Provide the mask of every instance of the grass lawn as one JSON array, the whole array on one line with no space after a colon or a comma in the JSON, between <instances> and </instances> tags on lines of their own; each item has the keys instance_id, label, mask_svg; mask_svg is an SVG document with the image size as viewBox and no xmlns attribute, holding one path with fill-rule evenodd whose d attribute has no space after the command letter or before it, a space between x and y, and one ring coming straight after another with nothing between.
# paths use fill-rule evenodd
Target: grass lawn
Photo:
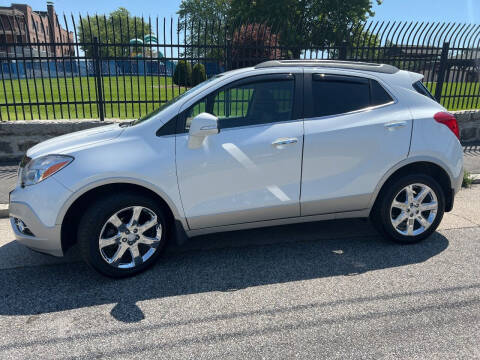
<instances>
[{"instance_id":1,"label":"grass lawn","mask_svg":"<svg viewBox=\"0 0 480 360\"><path fill-rule=\"evenodd\" d=\"M54 78L10 80L0 81L0 104L11 103L42 103L39 105L9 106L1 105L1 120L15 119L40 119L95 118L99 117L96 101L96 86L94 77L67 77L65 78ZM137 118L153 110L163 103L184 92L185 88L173 84L171 77L142 76L103 77L104 88L105 112L105 118ZM75 101L84 101L88 104L66 104L61 102L73 102ZM138 101L149 101L149 103L132 103Z\"/></svg>"},{"instance_id":2,"label":"grass lawn","mask_svg":"<svg viewBox=\"0 0 480 360\"><path fill-rule=\"evenodd\" d=\"M96 86L94 77L55 78L8 80L0 81L0 120L33 119L99 118L96 102ZM171 77L143 76L120 76L116 77L103 77L104 88L105 112L105 118L137 118L155 109L161 104L186 91L185 87L179 87L173 84ZM480 108L480 86L479 82L461 83L444 83L442 103L448 110L458 110ZM8 106L2 104L28 103L40 103L40 105ZM437 83L426 83L427 88L434 92ZM65 104L74 101L86 101L88 104ZM451 98L458 94L460 98ZM147 103L134 103L138 101Z\"/></svg>"},{"instance_id":3,"label":"grass lawn","mask_svg":"<svg viewBox=\"0 0 480 360\"><path fill-rule=\"evenodd\" d=\"M449 110L453 111L457 110L480 109L480 84L477 82L455 82L453 83L444 83L442 91L442 95L441 104ZM434 94L435 93L436 83L425 83L426 87Z\"/></svg>"}]
</instances>

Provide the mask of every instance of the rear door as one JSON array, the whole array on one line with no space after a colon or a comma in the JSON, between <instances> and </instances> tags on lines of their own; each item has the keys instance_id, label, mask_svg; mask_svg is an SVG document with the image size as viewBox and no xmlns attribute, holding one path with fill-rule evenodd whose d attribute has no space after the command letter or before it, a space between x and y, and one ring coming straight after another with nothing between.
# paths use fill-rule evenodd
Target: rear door
<instances>
[{"instance_id":1,"label":"rear door","mask_svg":"<svg viewBox=\"0 0 480 360\"><path fill-rule=\"evenodd\" d=\"M382 176L394 165L407 157L409 150L412 122L409 110L397 103L392 94L388 92L378 79L352 75L326 73L306 68L305 73L306 115L304 126L305 131L301 199L301 214L306 215L361 210L368 207L373 193Z\"/></svg>"}]
</instances>

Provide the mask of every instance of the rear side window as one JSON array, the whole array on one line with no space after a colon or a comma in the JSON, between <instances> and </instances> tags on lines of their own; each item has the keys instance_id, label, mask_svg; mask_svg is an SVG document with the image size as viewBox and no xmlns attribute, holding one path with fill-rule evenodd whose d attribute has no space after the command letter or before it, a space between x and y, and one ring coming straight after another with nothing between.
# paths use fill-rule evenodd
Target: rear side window
<instances>
[{"instance_id":1,"label":"rear side window","mask_svg":"<svg viewBox=\"0 0 480 360\"><path fill-rule=\"evenodd\" d=\"M394 101L391 97L381 85L377 81L359 77L338 75L314 74L312 81L313 111L313 117L317 117L347 113L353 111L364 109L373 106L383 105Z\"/></svg>"},{"instance_id":2,"label":"rear side window","mask_svg":"<svg viewBox=\"0 0 480 360\"><path fill-rule=\"evenodd\" d=\"M435 100L435 99L428 89L425 86L421 81L418 81L413 84L412 85L415 90L419 93L433 100Z\"/></svg>"},{"instance_id":3,"label":"rear side window","mask_svg":"<svg viewBox=\"0 0 480 360\"><path fill-rule=\"evenodd\" d=\"M386 91L377 81L373 80L370 79L371 104L371 106L376 106L386 104L392 102L393 100L392 98Z\"/></svg>"}]
</instances>

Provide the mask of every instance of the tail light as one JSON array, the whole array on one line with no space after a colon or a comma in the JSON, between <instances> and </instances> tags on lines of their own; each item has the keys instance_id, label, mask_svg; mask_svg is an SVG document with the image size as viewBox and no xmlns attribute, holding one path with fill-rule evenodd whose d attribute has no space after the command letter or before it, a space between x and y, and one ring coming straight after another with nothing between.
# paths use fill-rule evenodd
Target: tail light
<instances>
[{"instance_id":1,"label":"tail light","mask_svg":"<svg viewBox=\"0 0 480 360\"><path fill-rule=\"evenodd\" d=\"M455 134L458 139L460 139L459 129L457 121L455 117L451 114L447 112L439 112L434 115L434 119L438 122L445 125Z\"/></svg>"}]
</instances>

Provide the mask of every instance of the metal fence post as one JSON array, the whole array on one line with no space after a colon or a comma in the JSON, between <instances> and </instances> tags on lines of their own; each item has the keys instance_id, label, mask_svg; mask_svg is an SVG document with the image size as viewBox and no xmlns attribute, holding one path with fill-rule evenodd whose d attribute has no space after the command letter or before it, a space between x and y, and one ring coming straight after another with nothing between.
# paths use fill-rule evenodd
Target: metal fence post
<instances>
[{"instance_id":1,"label":"metal fence post","mask_svg":"<svg viewBox=\"0 0 480 360\"><path fill-rule=\"evenodd\" d=\"M103 88L102 76L101 71L101 60L99 48L98 38L94 36L93 43L93 58L94 62L95 78L97 93L97 102L98 110L100 121L104 121L105 117L104 111Z\"/></svg>"},{"instance_id":2,"label":"metal fence post","mask_svg":"<svg viewBox=\"0 0 480 360\"><path fill-rule=\"evenodd\" d=\"M439 69L435 91L435 99L440 103L442 95L444 80L445 82L445 77L447 68L448 56L449 46L449 42L444 42L443 45L442 49Z\"/></svg>"},{"instance_id":3,"label":"metal fence post","mask_svg":"<svg viewBox=\"0 0 480 360\"><path fill-rule=\"evenodd\" d=\"M346 60L347 58L347 47L348 43L345 41L344 40L341 44L341 46L339 48L339 60Z\"/></svg>"}]
</instances>

